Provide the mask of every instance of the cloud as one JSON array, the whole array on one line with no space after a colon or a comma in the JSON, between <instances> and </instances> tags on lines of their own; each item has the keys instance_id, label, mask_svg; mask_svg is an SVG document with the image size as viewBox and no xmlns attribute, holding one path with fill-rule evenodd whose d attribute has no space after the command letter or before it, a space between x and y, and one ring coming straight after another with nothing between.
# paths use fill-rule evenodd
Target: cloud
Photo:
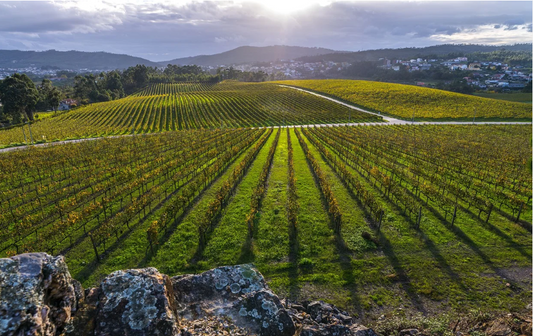
<instances>
[{"instance_id":1,"label":"cloud","mask_svg":"<svg viewBox=\"0 0 533 336\"><path fill-rule=\"evenodd\" d=\"M322 4L311 1L299 10L281 14L256 2L242 0L228 1L165 1L118 0L111 3L101 0L81 2L0 2L0 49L70 50L105 51L130 54L155 60L168 60L172 58L221 52L243 45L260 46L278 44L325 47L340 50L358 50L379 48L418 47L443 43L477 43L498 44L531 42L532 32L531 20L532 2L468 2L400 1L378 2L330 1Z\"/></svg>"}]
</instances>

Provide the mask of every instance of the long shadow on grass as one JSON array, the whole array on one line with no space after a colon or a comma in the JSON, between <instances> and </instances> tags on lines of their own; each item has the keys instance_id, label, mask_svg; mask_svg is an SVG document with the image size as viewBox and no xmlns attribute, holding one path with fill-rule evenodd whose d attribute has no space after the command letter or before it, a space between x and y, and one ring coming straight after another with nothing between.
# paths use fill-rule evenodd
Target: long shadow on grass
<instances>
[{"instance_id":1,"label":"long shadow on grass","mask_svg":"<svg viewBox=\"0 0 533 336\"><path fill-rule=\"evenodd\" d=\"M358 294L358 290L354 274L354 268L351 262L352 258L351 252L340 234L334 234L336 251L339 256L339 262L343 272L343 278L349 291L351 301L359 316L362 317L363 311L361 305L361 301ZM323 209L327 213L328 205L321 188L317 177L313 168L304 152L306 162L315 182L315 186L320 192L320 197ZM310 148L314 148L313 144L309 142L308 147ZM330 227L333 227L332 219L330 216ZM301 132L302 140L307 137Z\"/></svg>"},{"instance_id":2,"label":"long shadow on grass","mask_svg":"<svg viewBox=\"0 0 533 336\"><path fill-rule=\"evenodd\" d=\"M251 235L247 235L247 237L241 248L241 252L237 261L237 264L241 264L252 263L255 259L255 255L253 251L253 238ZM254 219L254 229L258 221L257 219Z\"/></svg>"},{"instance_id":3,"label":"long shadow on grass","mask_svg":"<svg viewBox=\"0 0 533 336\"><path fill-rule=\"evenodd\" d=\"M478 246L475 242L456 225L452 226L440 213L431 207L428 207L433 214L442 222L445 224L444 227L457 236L464 243L482 259L484 263L488 266L500 277L505 278L505 276L500 269L496 267L492 261Z\"/></svg>"},{"instance_id":4,"label":"long shadow on grass","mask_svg":"<svg viewBox=\"0 0 533 336\"><path fill-rule=\"evenodd\" d=\"M448 274L449 278L460 286L464 291L468 290L458 273L454 271L440 252L440 251L433 241L420 229L417 229L417 233L421 241L426 245L426 249L431 253L433 257L439 264L441 269L442 269ZM409 223L410 226L414 228L415 224L411 218L401 211L402 210L387 197L383 196L387 199L397 213L399 213L404 220ZM437 211L436 213L437 218L442 221L446 221ZM429 207L431 212L435 215L435 210ZM394 261L390 257L389 260Z\"/></svg>"},{"instance_id":5,"label":"long shadow on grass","mask_svg":"<svg viewBox=\"0 0 533 336\"><path fill-rule=\"evenodd\" d=\"M148 251L143 259L139 262L138 267L144 267L148 265L153 258L157 253L161 246L163 246L170 238L172 236L183 220L197 204L205 192L221 177L226 173L229 168L242 154L247 152L249 149L255 142L240 150L242 151L235 155L223 169L218 172L216 177L212 179L188 205L180 216L176 218L165 232L165 234L158 240L158 244L154 247L153 246L153 251ZM216 219L217 223L220 218L220 213ZM231 198L228 202L228 205L231 200ZM179 187L182 188L183 186ZM203 248L202 251L203 254Z\"/></svg>"},{"instance_id":6,"label":"long shadow on grass","mask_svg":"<svg viewBox=\"0 0 533 336\"><path fill-rule=\"evenodd\" d=\"M191 179L179 187L166 197L148 212L148 214L141 218L138 223L126 232L107 249L100 257L101 261L94 260L85 266L77 275L77 279L82 282L89 278L101 263L103 263L104 259L112 253L119 247L121 242L125 240L134 232L136 228L140 226L154 213L161 208L164 203L165 203L191 181ZM211 180L190 203L188 207L184 211L172 224L165 234L159 241L159 245L156 245L153 254L148 251L144 258L139 262L138 267L142 267L148 263L157 252L158 248L157 246L162 246L170 237L178 226L181 221L190 210L190 209L200 198L203 194L214 182L218 180L236 160L241 154L249 149L251 145L246 147L239 153L227 164L225 168L220 171L216 177Z\"/></svg>"},{"instance_id":7,"label":"long shadow on grass","mask_svg":"<svg viewBox=\"0 0 533 336\"><path fill-rule=\"evenodd\" d=\"M98 266L104 263L106 258L116 250L121 244L125 240L140 226L142 226L148 218L154 214L168 199L170 195L155 206L150 209L144 216L140 218L138 222L123 234L119 238L113 242L113 244L106 249L104 253L100 254L100 263L96 259L86 265L81 271L76 274L76 279L81 282L83 282L89 278L96 270Z\"/></svg>"},{"instance_id":8,"label":"long shadow on grass","mask_svg":"<svg viewBox=\"0 0 533 336\"><path fill-rule=\"evenodd\" d=\"M516 221L516 216L510 214L504 211L500 208L494 207L493 211L495 211L503 217L504 217L509 220L509 221L514 222L531 233L533 230L532 223L525 220L519 219L521 220Z\"/></svg>"},{"instance_id":9,"label":"long shadow on grass","mask_svg":"<svg viewBox=\"0 0 533 336\"><path fill-rule=\"evenodd\" d=\"M428 313L427 312L412 286L409 279L398 258L394 252L392 246L387 238L378 230L378 238L382 249L401 281L400 285L409 297L411 302L416 308L424 314ZM349 283L355 281L353 274L353 267L351 264L351 258L348 251L348 256L346 255L348 250L342 237L336 235L336 241L337 249L341 258L341 266L343 267L345 280ZM351 197L355 200L367 219L369 224L372 222L370 214L350 188L346 185L344 180L337 174L335 170L321 152L320 154L322 158L342 182L344 186L348 191ZM351 167L353 169L365 180L369 183L368 179L357 170ZM386 198L394 207L399 209L387 196L382 196ZM409 223L413 224L410 218L403 216ZM379 191L379 189L375 185L374 187ZM359 301L359 310L361 310ZM322 197L324 203L325 201Z\"/></svg>"},{"instance_id":10,"label":"long shadow on grass","mask_svg":"<svg viewBox=\"0 0 533 336\"><path fill-rule=\"evenodd\" d=\"M473 220L478 222L482 226L488 230L494 233L504 240L505 240L509 247L511 247L520 253L524 256L530 259L532 255L527 252L531 250L531 246L523 245L519 245L507 234L502 231L497 227L489 222L487 222L476 215L471 211L461 206L461 210ZM527 250L523 249L526 248Z\"/></svg>"},{"instance_id":11,"label":"long shadow on grass","mask_svg":"<svg viewBox=\"0 0 533 336\"><path fill-rule=\"evenodd\" d=\"M266 140L262 144L255 154L252 159L252 164L247 167L245 172L235 182L233 188L229 191L231 195L229 199L224 203L221 204L221 210L218 215L213 218L213 224L206 236L206 240L205 244L199 244L195 253L189 262L195 268L199 261L201 261L204 256L205 249L210 240L211 235L213 234L216 228L219 224L221 219L225 213L228 205L232 202L241 183L246 177L250 171L257 157L267 142L269 137L271 136L273 132L268 135ZM244 153L247 153L249 148L259 141L261 141L262 137L265 133L261 133L260 137L248 147Z\"/></svg>"},{"instance_id":12,"label":"long shadow on grass","mask_svg":"<svg viewBox=\"0 0 533 336\"><path fill-rule=\"evenodd\" d=\"M390 262L396 273L400 281L400 285L407 294L411 302L416 309L424 314L428 314L423 304L416 293L411 283L407 274L403 268L400 261L395 253L393 248L390 242L381 231L378 234L378 239L382 248L382 250Z\"/></svg>"},{"instance_id":13,"label":"long shadow on grass","mask_svg":"<svg viewBox=\"0 0 533 336\"><path fill-rule=\"evenodd\" d=\"M298 231L296 225L290 224L289 222L289 260L290 266L288 270L289 282L289 295L292 300L297 300L299 296L300 292L298 273L299 246Z\"/></svg>"}]
</instances>

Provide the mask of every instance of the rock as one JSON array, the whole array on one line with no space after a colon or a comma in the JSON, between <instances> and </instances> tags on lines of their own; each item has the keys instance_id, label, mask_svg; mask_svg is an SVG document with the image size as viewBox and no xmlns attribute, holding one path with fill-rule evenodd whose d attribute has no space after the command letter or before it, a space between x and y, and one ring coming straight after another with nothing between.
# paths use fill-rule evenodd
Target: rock
<instances>
[{"instance_id":1,"label":"rock","mask_svg":"<svg viewBox=\"0 0 533 336\"><path fill-rule=\"evenodd\" d=\"M309 326L304 326L301 331L300 336L377 336L373 330L357 324L350 326L338 325L333 324L329 325Z\"/></svg>"},{"instance_id":2,"label":"rock","mask_svg":"<svg viewBox=\"0 0 533 336\"><path fill-rule=\"evenodd\" d=\"M377 336L372 330L355 323L349 314L321 301L291 303L286 298L284 303L270 290L261 274L251 265L222 267L196 275L177 276L171 279L152 268L114 272L104 279L98 287L83 290L80 284L71 278L63 257L53 257L43 253L33 253L0 260L0 336L106 336L125 335L132 336L157 335L164 336L229 335L292 336L296 334L311 336Z\"/></svg>"},{"instance_id":3,"label":"rock","mask_svg":"<svg viewBox=\"0 0 533 336\"><path fill-rule=\"evenodd\" d=\"M491 323L491 325L487 328L485 332L487 336L506 336L511 334L512 332L511 328L507 325L505 319L501 318L497 319Z\"/></svg>"},{"instance_id":4,"label":"rock","mask_svg":"<svg viewBox=\"0 0 533 336\"><path fill-rule=\"evenodd\" d=\"M278 297L270 291L261 274L251 265L238 265L221 267L196 275L189 275L174 277L172 281L180 315L187 320L203 318L210 316L228 316L234 321L237 327L246 328L252 332L261 335L288 335L292 336L295 332L295 326L287 311L282 305Z\"/></svg>"},{"instance_id":5,"label":"rock","mask_svg":"<svg viewBox=\"0 0 533 336\"><path fill-rule=\"evenodd\" d=\"M342 314L338 314L337 317L343 324L351 324L353 321L352 317Z\"/></svg>"},{"instance_id":6,"label":"rock","mask_svg":"<svg viewBox=\"0 0 533 336\"><path fill-rule=\"evenodd\" d=\"M321 301L315 301L311 302L304 302L303 307L305 310L302 314L308 313L307 318L301 320L300 313L292 314L293 319L298 321L302 328L300 336L377 336L372 329L369 329L361 325L354 323L353 319L348 313L339 311L335 306ZM295 305L290 306L295 308Z\"/></svg>"},{"instance_id":7,"label":"rock","mask_svg":"<svg viewBox=\"0 0 533 336\"><path fill-rule=\"evenodd\" d=\"M291 308L296 309L296 310L301 312L306 310L305 309L302 305L294 304L293 304L292 303Z\"/></svg>"},{"instance_id":8,"label":"rock","mask_svg":"<svg viewBox=\"0 0 533 336\"><path fill-rule=\"evenodd\" d=\"M532 324L530 323L523 323L520 328L520 330L521 334L526 335L532 335Z\"/></svg>"},{"instance_id":9,"label":"rock","mask_svg":"<svg viewBox=\"0 0 533 336\"><path fill-rule=\"evenodd\" d=\"M59 334L70 326L72 313L77 309L78 300L84 296L80 284L70 276L67 266L62 256L53 257L45 253L27 253L8 258L0 259L0 335L4 336L15 335L40 335L45 336Z\"/></svg>"},{"instance_id":10,"label":"rock","mask_svg":"<svg viewBox=\"0 0 533 336\"><path fill-rule=\"evenodd\" d=\"M161 274L154 268L145 268L136 270L116 271L103 280L99 289L99 302L97 308L95 326L95 335L100 336L123 335L133 336L156 335L179 335L178 322L176 318L176 307L172 285L168 276Z\"/></svg>"},{"instance_id":11,"label":"rock","mask_svg":"<svg viewBox=\"0 0 533 336\"><path fill-rule=\"evenodd\" d=\"M417 335L419 334L419 330L417 329L411 328L413 329L404 329L399 332L399 336L408 336Z\"/></svg>"},{"instance_id":12,"label":"rock","mask_svg":"<svg viewBox=\"0 0 533 336\"><path fill-rule=\"evenodd\" d=\"M95 320L100 293L101 291L99 287L95 288L92 288L85 290L84 297L83 299L79 301L79 305L78 309L76 313L73 317L72 323L72 327L65 333L66 335L85 336L93 336L95 328Z\"/></svg>"},{"instance_id":13,"label":"rock","mask_svg":"<svg viewBox=\"0 0 533 336\"><path fill-rule=\"evenodd\" d=\"M352 334L355 336L377 336L377 335L373 330L362 325L355 325L351 327Z\"/></svg>"},{"instance_id":14,"label":"rock","mask_svg":"<svg viewBox=\"0 0 533 336\"><path fill-rule=\"evenodd\" d=\"M327 304L322 301L314 301L307 305L307 312L316 322L321 323L326 323L330 322L329 316L333 313L333 310L330 305Z\"/></svg>"},{"instance_id":15,"label":"rock","mask_svg":"<svg viewBox=\"0 0 533 336\"><path fill-rule=\"evenodd\" d=\"M240 301L235 303L232 310L229 314L238 326L248 327L251 331L260 335L275 335L292 336L295 332L295 327L293 321L281 304L277 296L268 290L264 289L256 292L246 294Z\"/></svg>"},{"instance_id":16,"label":"rock","mask_svg":"<svg viewBox=\"0 0 533 336\"><path fill-rule=\"evenodd\" d=\"M301 330L300 336L351 336L353 335L351 331L348 327L341 325L323 325L321 326L306 326Z\"/></svg>"}]
</instances>

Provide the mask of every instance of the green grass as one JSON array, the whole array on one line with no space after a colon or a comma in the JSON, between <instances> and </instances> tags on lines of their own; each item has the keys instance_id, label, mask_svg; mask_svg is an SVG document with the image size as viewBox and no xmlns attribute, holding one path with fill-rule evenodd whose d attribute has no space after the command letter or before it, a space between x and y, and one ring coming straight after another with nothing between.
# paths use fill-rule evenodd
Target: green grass
<instances>
[{"instance_id":1,"label":"green grass","mask_svg":"<svg viewBox=\"0 0 533 336\"><path fill-rule=\"evenodd\" d=\"M314 146L305 138L311 152L318 160L337 198L343 216L341 237L336 237L329 225L321 194L293 129L291 131L299 208L296 239L290 237L287 216L288 159L286 130L282 130L274 158L264 201L255 224L256 232L248 253L243 254L247 241L245 219L250 207L249 199L274 138L273 133L240 183L231 201L225 210L200 261L194 265L189 264L197 249L198 235L196 225L215 192L244 154L217 180L204 193L167 241L158 250L153 259L138 263L147 256L145 229L136 230L122 243L121 248L111 253L104 265L98 265L84 282L84 286L93 284L112 270L134 267L155 266L162 272L172 275L204 270L219 265L254 262L277 294L299 300L321 299L339 305L371 324L384 312L396 311L400 308L409 315L424 312L432 316L447 311L465 312L473 308L489 310L521 310L531 298L531 291L521 282L505 277L511 269L522 271L531 267L531 233L494 212L489 225L460 210L455 224L452 228L442 217L442 213L424 210L420 229L415 229L412 220L406 217L364 178L360 178L364 185L380 198L386 212L381 231L375 231L365 221L364 212ZM75 277L91 257L90 246L87 244L69 253L67 259ZM378 242L378 246L361 238L362 231L370 232Z\"/></svg>"},{"instance_id":2,"label":"green grass","mask_svg":"<svg viewBox=\"0 0 533 336\"><path fill-rule=\"evenodd\" d=\"M348 168L380 202L386 213L380 232L366 222L364 210L310 140L311 136L302 135L332 188L342 214L341 234L337 237L331 228L323 199L294 130L290 129L296 180L296 193L299 207L296 235L291 235L287 215L288 173L288 139L286 129L282 129L272 164L264 199L257 215L253 240L247 240L246 217L250 210L250 199L277 131L273 132L240 182L220 218L205 249L198 253L198 225L217 191L247 152L243 151L200 196L177 222L170 234L160 241L153 254L149 250L146 231L151 222L161 216L158 210L122 239L101 264L96 263L90 242L87 238L66 253L66 260L73 275L87 287L96 285L100 279L114 270L152 266L169 275L197 272L221 265L254 262L277 294L299 300L321 299L338 305L368 322L375 321L380 315L401 310L407 314L423 313L435 316L450 311L466 312L473 308L488 310L520 311L531 301L531 232L493 210L489 224L460 208L454 227L444 218L444 214L433 201L424 207L420 229L370 182L353 169ZM476 127L480 141L490 130L512 135L517 126L510 126L503 131L495 126ZM367 241L362 236L363 231L370 233L377 243ZM525 209L522 219L531 220L531 209ZM376 126L383 138L388 126ZM397 133L399 140L407 126L396 126L402 131ZM358 128L342 127L339 131L350 132ZM409 163L405 160L399 160L400 165Z\"/></svg>"},{"instance_id":3,"label":"green grass","mask_svg":"<svg viewBox=\"0 0 533 336\"><path fill-rule=\"evenodd\" d=\"M199 266L189 264L196 251L198 243L198 231L196 225L203 215L205 209L219 187L231 173L235 167L250 149L244 151L227 167L225 172L211 184L191 210L185 213L185 218L177 221L177 227L170 237L164 240L162 245L156 247L155 256L151 255L146 232L152 221L159 219L161 209L155 212L138 226L121 241L118 247L110 252L102 263L97 263L90 241L86 239L80 244L67 252L66 257L69 264L69 268L75 278L81 281L84 286L90 286L96 284L108 274L114 271L122 269L154 266L169 274L177 274L178 270L182 271L194 269Z\"/></svg>"},{"instance_id":4,"label":"green grass","mask_svg":"<svg viewBox=\"0 0 533 336\"><path fill-rule=\"evenodd\" d=\"M251 207L250 199L260 174L266 161L269 150L275 138L275 130L265 144L254 161L248 172L239 185L231 202L227 207L218 225L213 232L211 236L212 237L204 253L205 266L209 268L215 267L218 265L231 265L246 262L246 255L243 255L248 233L248 229L246 223L246 219Z\"/></svg>"},{"instance_id":5,"label":"green grass","mask_svg":"<svg viewBox=\"0 0 533 336\"><path fill-rule=\"evenodd\" d=\"M480 93L474 93L474 95L479 97L495 99L516 102L532 104L532 94L530 93L524 93L520 92L514 93L484 93L478 92Z\"/></svg>"},{"instance_id":6,"label":"green grass","mask_svg":"<svg viewBox=\"0 0 533 336\"><path fill-rule=\"evenodd\" d=\"M443 310L453 309L462 311L466 309L480 307L484 309L520 309L531 296L531 292L521 290L514 292L506 286L508 280L502 279L503 270L514 267L519 268L531 267L531 235L526 230L496 214L492 217L490 225L484 225L478 220L464 213L459 214L454 228L425 209L420 230L416 230L411 221L399 213L398 209L381 196L387 214L381 230L373 233L378 239L380 252L366 251L364 255L352 261L354 268L353 276L361 293L361 306L368 314L368 318L374 318L380 315L382 311L400 307L410 310L423 310L436 314ZM359 178L371 190L372 186L363 178ZM378 191L374 190L375 195L381 195ZM513 245L524 245L519 248Z\"/></svg>"},{"instance_id":7,"label":"green grass","mask_svg":"<svg viewBox=\"0 0 533 336\"><path fill-rule=\"evenodd\" d=\"M147 265L158 268L162 272L171 275L189 272L208 268L204 261L197 264L191 262L197 251L199 238L198 227L198 223L203 219L206 209L220 187L230 175L235 167L245 156L250 149L241 154L227 169L225 173L216 180L202 196L187 214L170 237L158 250L156 254Z\"/></svg>"},{"instance_id":8,"label":"green grass","mask_svg":"<svg viewBox=\"0 0 533 336\"><path fill-rule=\"evenodd\" d=\"M288 178L287 161L287 137L285 131L282 131L274 157L268 182L268 188L256 221L255 226L256 234L253 243L253 253L255 256L254 260L259 265L265 265L262 267L268 271L268 264L271 263L275 264L284 260L289 252L288 229L288 223L286 210Z\"/></svg>"}]
</instances>

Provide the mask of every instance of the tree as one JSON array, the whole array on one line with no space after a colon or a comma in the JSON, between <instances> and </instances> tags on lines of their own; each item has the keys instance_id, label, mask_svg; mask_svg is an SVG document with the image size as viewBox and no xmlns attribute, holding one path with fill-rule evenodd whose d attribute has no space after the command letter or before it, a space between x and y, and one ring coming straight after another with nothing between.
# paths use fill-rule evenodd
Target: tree
<instances>
[{"instance_id":1,"label":"tree","mask_svg":"<svg viewBox=\"0 0 533 336\"><path fill-rule=\"evenodd\" d=\"M38 88L40 96L39 103L42 109L46 109L51 108L56 112L58 107L61 100L61 92L58 88L54 87L49 79L43 79L43 80L39 88Z\"/></svg>"},{"instance_id":2,"label":"tree","mask_svg":"<svg viewBox=\"0 0 533 336\"><path fill-rule=\"evenodd\" d=\"M34 119L33 114L35 106L39 98L39 93L34 84L27 75L15 73L14 75L9 76L0 83L0 100L4 107L4 114L11 116L16 124L24 117L30 120Z\"/></svg>"}]
</instances>

